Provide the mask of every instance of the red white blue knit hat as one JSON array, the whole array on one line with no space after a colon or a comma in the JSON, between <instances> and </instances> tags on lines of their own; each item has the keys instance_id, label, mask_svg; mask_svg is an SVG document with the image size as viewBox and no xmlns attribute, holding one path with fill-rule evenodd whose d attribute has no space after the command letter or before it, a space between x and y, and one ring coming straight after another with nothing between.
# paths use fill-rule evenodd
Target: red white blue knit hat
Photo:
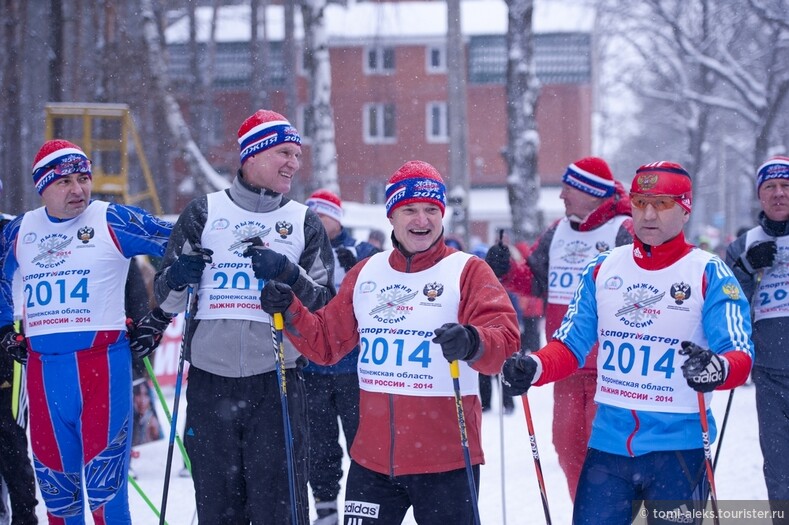
<instances>
[{"instance_id":1,"label":"red white blue knit hat","mask_svg":"<svg viewBox=\"0 0 789 525\"><path fill-rule=\"evenodd\" d=\"M342 224L343 210L341 200L339 196L332 192L326 189L319 189L309 196L305 203L308 207L318 214L325 215L334 219Z\"/></svg>"},{"instance_id":2,"label":"red white blue knit hat","mask_svg":"<svg viewBox=\"0 0 789 525\"><path fill-rule=\"evenodd\" d=\"M607 163L602 159L598 157L585 157L569 165L562 179L562 182L581 191L598 198L606 198L612 196L615 192L615 185L613 175Z\"/></svg>"},{"instance_id":3,"label":"red white blue knit hat","mask_svg":"<svg viewBox=\"0 0 789 525\"><path fill-rule=\"evenodd\" d=\"M82 173L92 177L91 172L91 162L80 147L68 141L61 139L54 139L43 144L34 159L32 176L38 193L42 194L47 187L58 179L74 173Z\"/></svg>"},{"instance_id":4,"label":"red white blue knit hat","mask_svg":"<svg viewBox=\"0 0 789 525\"><path fill-rule=\"evenodd\" d=\"M402 166L390 177L385 189L386 202L385 202L387 217L391 217L394 210L399 207L407 204L419 202L427 202L435 204L440 208L443 217L446 205L446 189L442 177L433 166L426 162L414 160L406 163Z\"/></svg>"},{"instance_id":5,"label":"red white blue knit hat","mask_svg":"<svg viewBox=\"0 0 789 525\"><path fill-rule=\"evenodd\" d=\"M249 157L280 144L288 142L301 146L301 138L297 131L283 115L273 111L260 109L242 123L238 131L238 141L240 149L240 162L241 166Z\"/></svg>"},{"instance_id":6,"label":"red white blue knit hat","mask_svg":"<svg viewBox=\"0 0 789 525\"><path fill-rule=\"evenodd\" d=\"M768 180L773 179L789 179L789 157L781 156L774 156L760 166L757 171L757 194L761 185Z\"/></svg>"}]
</instances>

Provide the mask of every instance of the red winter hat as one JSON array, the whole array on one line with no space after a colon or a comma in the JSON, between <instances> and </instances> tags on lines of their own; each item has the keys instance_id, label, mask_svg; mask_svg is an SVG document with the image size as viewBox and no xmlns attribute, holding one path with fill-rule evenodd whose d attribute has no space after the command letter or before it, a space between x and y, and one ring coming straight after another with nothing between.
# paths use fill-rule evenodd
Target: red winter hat
<instances>
[{"instance_id":1,"label":"red winter hat","mask_svg":"<svg viewBox=\"0 0 789 525\"><path fill-rule=\"evenodd\" d=\"M80 147L66 140L60 139L54 139L44 143L38 152L34 159L32 176L38 193L42 194L45 189L56 180L74 173L83 173L91 176L91 162Z\"/></svg>"},{"instance_id":2,"label":"red winter hat","mask_svg":"<svg viewBox=\"0 0 789 525\"><path fill-rule=\"evenodd\" d=\"M386 209L387 217L391 217L392 213L397 207L414 202L429 202L437 205L440 209L443 217L446 205L446 190L442 177L433 166L426 162L415 160L406 163L402 166L390 177L385 190L386 200Z\"/></svg>"},{"instance_id":3,"label":"red winter hat","mask_svg":"<svg viewBox=\"0 0 789 525\"><path fill-rule=\"evenodd\" d=\"M631 196L635 194L650 195L664 195L671 196L685 211L690 212L692 203L692 183L690 175L680 164L667 161L659 161L638 167L630 189Z\"/></svg>"},{"instance_id":4,"label":"red winter hat","mask_svg":"<svg viewBox=\"0 0 789 525\"><path fill-rule=\"evenodd\" d=\"M612 196L615 192L615 185L613 175L606 161L598 157L585 157L569 165L562 179L562 182L593 196L601 198L606 198Z\"/></svg>"},{"instance_id":5,"label":"red winter hat","mask_svg":"<svg viewBox=\"0 0 789 525\"><path fill-rule=\"evenodd\" d=\"M260 109L242 123L238 131L238 141L240 149L240 160L241 166L251 156L282 143L289 142L301 145L301 139L297 131L283 115L273 111Z\"/></svg>"},{"instance_id":6,"label":"red winter hat","mask_svg":"<svg viewBox=\"0 0 789 525\"><path fill-rule=\"evenodd\" d=\"M334 219L338 222L342 223L343 210L341 200L339 196L327 189L319 189L309 196L305 203L312 210L319 214L325 215Z\"/></svg>"}]
</instances>

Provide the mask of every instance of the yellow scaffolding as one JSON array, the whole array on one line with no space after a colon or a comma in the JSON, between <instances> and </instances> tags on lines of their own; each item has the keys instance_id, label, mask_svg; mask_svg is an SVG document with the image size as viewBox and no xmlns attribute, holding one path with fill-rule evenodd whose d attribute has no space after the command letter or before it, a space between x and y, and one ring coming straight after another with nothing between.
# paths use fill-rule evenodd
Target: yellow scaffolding
<instances>
[{"instance_id":1,"label":"yellow scaffolding","mask_svg":"<svg viewBox=\"0 0 789 525\"><path fill-rule=\"evenodd\" d=\"M45 107L46 120L45 125L45 139L61 138L79 145L92 161L93 193L114 196L125 204L136 204L150 199L154 214L162 215L163 211L160 202L143 148L128 106L124 104L94 103L48 103ZM130 138L133 145L134 157L143 176L145 189L139 192L131 193L129 183L130 163Z\"/></svg>"}]
</instances>

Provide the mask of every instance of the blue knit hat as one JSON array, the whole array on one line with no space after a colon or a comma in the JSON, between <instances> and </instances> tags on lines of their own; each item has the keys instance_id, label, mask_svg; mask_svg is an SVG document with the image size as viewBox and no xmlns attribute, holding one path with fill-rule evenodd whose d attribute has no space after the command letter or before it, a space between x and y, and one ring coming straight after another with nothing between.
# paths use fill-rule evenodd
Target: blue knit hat
<instances>
[{"instance_id":1,"label":"blue knit hat","mask_svg":"<svg viewBox=\"0 0 789 525\"><path fill-rule=\"evenodd\" d=\"M761 185L768 180L780 178L781 179L789 179L789 157L780 156L776 156L769 159L758 168L757 173L757 194Z\"/></svg>"}]
</instances>

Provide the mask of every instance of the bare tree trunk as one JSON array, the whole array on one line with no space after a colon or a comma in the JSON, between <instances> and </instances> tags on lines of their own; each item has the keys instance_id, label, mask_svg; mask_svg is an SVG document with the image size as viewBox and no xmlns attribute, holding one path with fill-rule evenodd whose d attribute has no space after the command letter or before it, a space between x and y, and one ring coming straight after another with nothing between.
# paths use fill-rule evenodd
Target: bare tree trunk
<instances>
[{"instance_id":1,"label":"bare tree trunk","mask_svg":"<svg viewBox=\"0 0 789 525\"><path fill-rule=\"evenodd\" d=\"M250 42L251 74L251 98L253 110L268 107L268 99L270 88L269 67L270 61L269 46L267 34L267 10L268 2L264 0L251 0L251 38ZM261 35L257 28L262 28Z\"/></svg>"},{"instance_id":2,"label":"bare tree trunk","mask_svg":"<svg viewBox=\"0 0 789 525\"><path fill-rule=\"evenodd\" d=\"M283 52L284 64L283 72L286 82L291 81L295 84L298 72L296 53L295 24L295 7L297 0L283 0L285 24L283 44L284 48ZM287 89L285 92L285 116L292 121L295 117L297 106L297 96L296 89Z\"/></svg>"},{"instance_id":3,"label":"bare tree trunk","mask_svg":"<svg viewBox=\"0 0 789 525\"><path fill-rule=\"evenodd\" d=\"M539 190L539 180L537 170L537 158L539 143L535 114L537 101L540 89L534 61L532 20L534 5L533 0L508 0L508 20L507 43L508 52L507 81L508 142L505 156L508 166L507 188L512 218L512 242L533 241L542 229L542 218L538 208Z\"/></svg>"},{"instance_id":4,"label":"bare tree trunk","mask_svg":"<svg viewBox=\"0 0 789 525\"><path fill-rule=\"evenodd\" d=\"M463 239L465 248L470 248L469 229L469 213L470 187L467 150L468 146L467 119L467 95L466 84L465 45L461 29L461 9L460 0L447 0L447 52L448 106L449 158L449 178L452 186L448 191L449 203L453 206L452 232Z\"/></svg>"},{"instance_id":5,"label":"bare tree trunk","mask_svg":"<svg viewBox=\"0 0 789 525\"><path fill-rule=\"evenodd\" d=\"M4 175L3 207L2 212L19 213L27 207L23 204L28 188L32 187L30 178L21 176L5 176L11 174L23 174L29 171L25 166L21 157L22 143L21 85L20 80L23 76L22 66L24 62L20 54L26 18L24 0L3 0L4 26L4 41L5 55L4 60L2 93L5 109L3 116L3 137L2 171Z\"/></svg>"},{"instance_id":6,"label":"bare tree trunk","mask_svg":"<svg viewBox=\"0 0 789 525\"><path fill-rule=\"evenodd\" d=\"M339 185L337 181L337 162L334 119L331 103L331 67L329 55L328 37L325 25L324 12L327 4L326 0L305 0L302 6L302 16L304 23L306 66L309 73L310 110L312 117L312 129L308 130L308 134L312 139L311 151L312 163L312 184L339 193Z\"/></svg>"},{"instance_id":7,"label":"bare tree trunk","mask_svg":"<svg viewBox=\"0 0 789 525\"><path fill-rule=\"evenodd\" d=\"M140 0L140 6L143 23L143 31L147 48L152 79L156 87L156 91L165 108L165 118L174 143L179 150L198 186L202 192L209 192L228 187L230 183L217 173L207 161L193 139L190 131L184 119L177 101L172 94L164 53L162 49L162 40L157 22L154 13L151 0Z\"/></svg>"}]
</instances>

